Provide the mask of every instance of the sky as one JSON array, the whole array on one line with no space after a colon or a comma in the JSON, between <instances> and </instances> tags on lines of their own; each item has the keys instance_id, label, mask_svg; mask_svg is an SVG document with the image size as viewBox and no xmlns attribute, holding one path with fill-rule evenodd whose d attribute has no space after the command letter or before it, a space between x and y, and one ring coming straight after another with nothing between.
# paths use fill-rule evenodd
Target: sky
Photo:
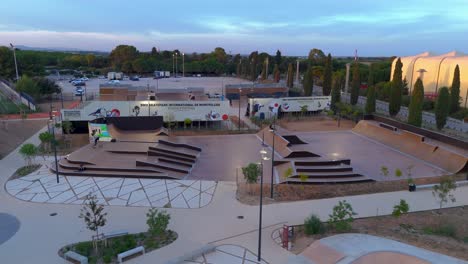
<instances>
[{"instance_id":1,"label":"sky","mask_svg":"<svg viewBox=\"0 0 468 264\"><path fill-rule=\"evenodd\" d=\"M14 44L33 47L109 51L119 44L135 45L140 51L148 51L154 46L161 50L171 50L178 49L184 52L209 52L218 46L233 54L247 54L255 50L272 54L278 49L285 55L306 56L311 48L318 48L335 56L352 56L357 48L359 56L406 56L428 51L443 53L453 50L468 52L468 0L388 0L310 0L306 1L292 0L287 1L241 0L232 1L214 0L131 0L2 0L0 20L0 45Z\"/></svg>"}]
</instances>

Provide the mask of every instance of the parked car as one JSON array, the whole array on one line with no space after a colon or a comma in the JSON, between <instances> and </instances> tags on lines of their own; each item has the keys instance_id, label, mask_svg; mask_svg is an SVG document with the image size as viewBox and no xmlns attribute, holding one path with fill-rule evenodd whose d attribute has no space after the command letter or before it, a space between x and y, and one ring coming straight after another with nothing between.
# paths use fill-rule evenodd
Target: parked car
<instances>
[{"instance_id":1,"label":"parked car","mask_svg":"<svg viewBox=\"0 0 468 264\"><path fill-rule=\"evenodd\" d=\"M139 81L139 77L137 76L131 76L130 79L132 81Z\"/></svg>"},{"instance_id":2,"label":"parked car","mask_svg":"<svg viewBox=\"0 0 468 264\"><path fill-rule=\"evenodd\" d=\"M79 88L76 88L75 92L78 92L83 93L84 91L85 90L81 87L77 87Z\"/></svg>"},{"instance_id":3,"label":"parked car","mask_svg":"<svg viewBox=\"0 0 468 264\"><path fill-rule=\"evenodd\" d=\"M85 77L80 78L81 81L89 81L89 78Z\"/></svg>"},{"instance_id":4,"label":"parked car","mask_svg":"<svg viewBox=\"0 0 468 264\"><path fill-rule=\"evenodd\" d=\"M112 80L108 81L108 84L120 84L120 81L118 80Z\"/></svg>"}]
</instances>

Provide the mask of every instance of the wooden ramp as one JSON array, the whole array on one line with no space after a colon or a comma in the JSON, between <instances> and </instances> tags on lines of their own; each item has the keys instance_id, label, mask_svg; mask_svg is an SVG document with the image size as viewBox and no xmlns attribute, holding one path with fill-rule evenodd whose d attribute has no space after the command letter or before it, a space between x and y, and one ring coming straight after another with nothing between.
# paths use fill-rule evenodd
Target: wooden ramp
<instances>
[{"instance_id":1,"label":"wooden ramp","mask_svg":"<svg viewBox=\"0 0 468 264\"><path fill-rule=\"evenodd\" d=\"M382 143L398 150L435 165L451 173L457 173L468 169L468 157L458 154L440 146L429 144L424 142L424 137L405 130L401 130L393 131L380 126L373 122L362 120L352 129L352 131Z\"/></svg>"}]
</instances>

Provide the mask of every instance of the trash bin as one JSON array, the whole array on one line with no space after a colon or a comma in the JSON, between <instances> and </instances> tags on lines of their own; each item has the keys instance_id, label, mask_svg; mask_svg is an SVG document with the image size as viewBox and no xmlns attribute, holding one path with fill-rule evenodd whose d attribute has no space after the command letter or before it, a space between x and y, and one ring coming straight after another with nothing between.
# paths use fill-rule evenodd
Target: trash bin
<instances>
[{"instance_id":1,"label":"trash bin","mask_svg":"<svg viewBox=\"0 0 468 264\"><path fill-rule=\"evenodd\" d=\"M264 120L265 118L265 113L261 112L263 113L260 113L260 120Z\"/></svg>"}]
</instances>

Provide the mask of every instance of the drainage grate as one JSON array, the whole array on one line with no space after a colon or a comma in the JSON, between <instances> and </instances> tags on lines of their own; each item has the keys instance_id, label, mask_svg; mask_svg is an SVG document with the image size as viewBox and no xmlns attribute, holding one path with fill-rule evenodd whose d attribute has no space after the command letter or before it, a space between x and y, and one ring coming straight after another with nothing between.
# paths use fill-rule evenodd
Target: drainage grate
<instances>
[{"instance_id":1,"label":"drainage grate","mask_svg":"<svg viewBox=\"0 0 468 264\"><path fill-rule=\"evenodd\" d=\"M51 216L56 216L58 214L54 212L55 213L48 214Z\"/></svg>"},{"instance_id":2,"label":"drainage grate","mask_svg":"<svg viewBox=\"0 0 468 264\"><path fill-rule=\"evenodd\" d=\"M238 219L244 219L244 216L240 215L241 216L237 216Z\"/></svg>"}]
</instances>

